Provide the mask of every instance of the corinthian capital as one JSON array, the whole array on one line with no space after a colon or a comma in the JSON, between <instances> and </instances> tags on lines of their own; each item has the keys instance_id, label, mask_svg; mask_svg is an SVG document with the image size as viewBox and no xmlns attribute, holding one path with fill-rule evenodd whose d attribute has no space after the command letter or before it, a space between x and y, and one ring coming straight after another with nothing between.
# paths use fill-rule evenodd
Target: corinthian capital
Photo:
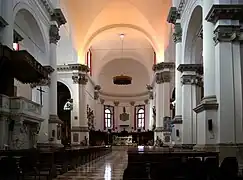
<instances>
[{"instance_id":1,"label":"corinthian capital","mask_svg":"<svg viewBox=\"0 0 243 180\"><path fill-rule=\"evenodd\" d=\"M56 25L51 25L49 31L49 33L50 43L58 44L56 43L60 40L59 29Z\"/></svg>"}]
</instances>

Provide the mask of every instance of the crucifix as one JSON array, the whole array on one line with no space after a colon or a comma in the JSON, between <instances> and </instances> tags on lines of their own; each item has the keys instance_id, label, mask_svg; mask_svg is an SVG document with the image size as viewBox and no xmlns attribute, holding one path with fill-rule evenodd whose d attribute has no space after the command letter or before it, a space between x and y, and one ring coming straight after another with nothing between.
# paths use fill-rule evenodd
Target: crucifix
<instances>
[{"instance_id":1,"label":"crucifix","mask_svg":"<svg viewBox=\"0 0 243 180\"><path fill-rule=\"evenodd\" d=\"M37 87L37 91L41 92L40 93L40 105L43 105L43 92L46 92L42 89L41 85L38 89Z\"/></svg>"}]
</instances>

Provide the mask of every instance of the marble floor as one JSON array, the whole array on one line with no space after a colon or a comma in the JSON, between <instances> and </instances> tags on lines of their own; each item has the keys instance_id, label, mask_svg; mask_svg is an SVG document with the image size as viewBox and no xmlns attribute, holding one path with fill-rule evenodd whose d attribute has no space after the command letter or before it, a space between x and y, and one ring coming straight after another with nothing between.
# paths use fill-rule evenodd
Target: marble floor
<instances>
[{"instance_id":1,"label":"marble floor","mask_svg":"<svg viewBox=\"0 0 243 180\"><path fill-rule=\"evenodd\" d=\"M57 177L56 180L94 180L92 179L99 180L122 180L124 170L127 166L127 154L126 150L123 151L121 150L117 151L114 151L111 153L99 159L92 161L89 163L80 167L75 170L70 171L64 174Z\"/></svg>"}]
</instances>

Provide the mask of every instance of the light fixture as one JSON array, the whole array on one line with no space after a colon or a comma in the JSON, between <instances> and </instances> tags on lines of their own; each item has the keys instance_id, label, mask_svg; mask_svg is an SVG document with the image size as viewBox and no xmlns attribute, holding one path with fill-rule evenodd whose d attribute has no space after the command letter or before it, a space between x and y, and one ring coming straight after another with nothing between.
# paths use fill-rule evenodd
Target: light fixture
<instances>
[{"instance_id":1,"label":"light fixture","mask_svg":"<svg viewBox=\"0 0 243 180\"><path fill-rule=\"evenodd\" d=\"M128 85L132 83L132 77L124 75L120 75L113 77L113 83L117 85Z\"/></svg>"}]
</instances>

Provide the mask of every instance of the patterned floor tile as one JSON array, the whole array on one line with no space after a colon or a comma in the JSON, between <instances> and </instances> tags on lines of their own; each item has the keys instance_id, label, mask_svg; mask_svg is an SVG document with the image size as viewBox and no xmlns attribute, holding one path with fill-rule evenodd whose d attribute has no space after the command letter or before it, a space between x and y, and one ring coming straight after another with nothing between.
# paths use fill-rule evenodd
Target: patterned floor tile
<instances>
[{"instance_id":1,"label":"patterned floor tile","mask_svg":"<svg viewBox=\"0 0 243 180\"><path fill-rule=\"evenodd\" d=\"M124 169L126 168L127 164L127 155L126 151L115 151L106 156L99 159L83 165L75 170L70 171L64 174L57 177L57 180L108 180L122 180Z\"/></svg>"}]
</instances>

